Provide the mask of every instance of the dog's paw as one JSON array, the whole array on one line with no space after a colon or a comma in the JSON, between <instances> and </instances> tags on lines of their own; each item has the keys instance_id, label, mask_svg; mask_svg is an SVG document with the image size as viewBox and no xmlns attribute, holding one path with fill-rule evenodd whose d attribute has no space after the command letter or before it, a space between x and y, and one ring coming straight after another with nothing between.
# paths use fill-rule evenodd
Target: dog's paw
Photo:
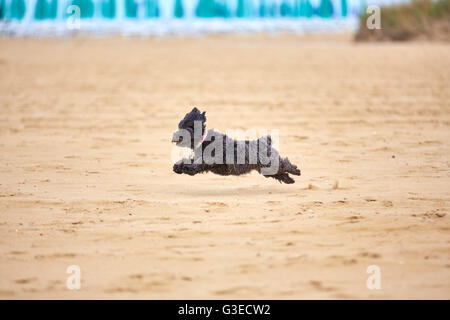
<instances>
[{"instance_id":1,"label":"dog's paw","mask_svg":"<svg viewBox=\"0 0 450 320\"><path fill-rule=\"evenodd\" d=\"M177 163L175 163L173 167L173 171L178 174L182 174L183 172L183 163L179 162Z\"/></svg>"},{"instance_id":2,"label":"dog's paw","mask_svg":"<svg viewBox=\"0 0 450 320\"><path fill-rule=\"evenodd\" d=\"M190 166L184 166L182 169L183 173L190 175L191 175L191 176L196 174L196 171L194 167Z\"/></svg>"}]
</instances>

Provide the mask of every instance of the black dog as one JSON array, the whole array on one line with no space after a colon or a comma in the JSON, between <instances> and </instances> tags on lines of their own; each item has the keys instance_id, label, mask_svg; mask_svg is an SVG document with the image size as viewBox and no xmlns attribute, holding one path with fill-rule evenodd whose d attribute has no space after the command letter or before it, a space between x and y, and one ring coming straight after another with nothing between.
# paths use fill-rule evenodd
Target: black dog
<instances>
[{"instance_id":1,"label":"black dog","mask_svg":"<svg viewBox=\"0 0 450 320\"><path fill-rule=\"evenodd\" d=\"M250 140L240 141L232 139L225 135L211 129L207 131L205 125L206 119L205 112L201 113L196 107L190 113L186 114L183 120L181 120L178 126L179 130L173 134L172 142L176 142L177 146L182 147L190 147L194 152L194 157L190 159L183 159L174 164L173 171L179 174L183 173L193 175L210 171L216 174L223 175L240 175L248 173L254 169L266 177L270 177L276 179L280 182L290 184L296 182L288 174L300 176L301 172L295 165L291 164L288 158L280 158L278 151L271 146L272 142L270 136L260 138L256 140Z\"/></svg>"}]
</instances>

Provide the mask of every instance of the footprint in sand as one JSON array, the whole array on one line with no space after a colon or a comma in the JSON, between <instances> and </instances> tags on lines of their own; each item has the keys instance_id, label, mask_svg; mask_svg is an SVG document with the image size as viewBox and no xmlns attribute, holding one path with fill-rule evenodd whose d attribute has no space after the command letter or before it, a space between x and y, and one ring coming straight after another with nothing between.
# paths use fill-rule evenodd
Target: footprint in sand
<instances>
[{"instance_id":1,"label":"footprint in sand","mask_svg":"<svg viewBox=\"0 0 450 320\"><path fill-rule=\"evenodd\" d=\"M105 289L104 292L109 293L128 293L151 292L156 291L154 292L168 291L168 285L169 281L175 279L173 275L162 276L163 279L153 279L159 275L153 274L143 274L138 273L129 275L124 281L120 282L125 284L121 286L113 286L115 287ZM161 278L161 276L158 277Z\"/></svg>"},{"instance_id":2,"label":"footprint in sand","mask_svg":"<svg viewBox=\"0 0 450 320\"><path fill-rule=\"evenodd\" d=\"M46 254L36 255L34 258L38 260L46 259L63 258L73 258L77 255L73 253L57 253L55 254Z\"/></svg>"},{"instance_id":3,"label":"footprint in sand","mask_svg":"<svg viewBox=\"0 0 450 320\"><path fill-rule=\"evenodd\" d=\"M309 282L311 286L320 291L328 292L337 290L337 289L329 286L324 286L321 281L315 280L313 280Z\"/></svg>"},{"instance_id":4,"label":"footprint in sand","mask_svg":"<svg viewBox=\"0 0 450 320\"><path fill-rule=\"evenodd\" d=\"M225 203L221 202L207 202L205 203L209 206L223 207L227 207L229 206Z\"/></svg>"},{"instance_id":5,"label":"footprint in sand","mask_svg":"<svg viewBox=\"0 0 450 320\"><path fill-rule=\"evenodd\" d=\"M271 200L270 201L266 201L265 203L271 205L280 205L281 203L281 201L277 201Z\"/></svg>"},{"instance_id":6,"label":"footprint in sand","mask_svg":"<svg viewBox=\"0 0 450 320\"><path fill-rule=\"evenodd\" d=\"M16 255L22 255L28 253L24 251L10 251L9 254Z\"/></svg>"},{"instance_id":7,"label":"footprint in sand","mask_svg":"<svg viewBox=\"0 0 450 320\"><path fill-rule=\"evenodd\" d=\"M37 278L22 278L24 279L19 279L15 280L15 283L20 284L27 284L32 282L37 281Z\"/></svg>"},{"instance_id":8,"label":"footprint in sand","mask_svg":"<svg viewBox=\"0 0 450 320\"><path fill-rule=\"evenodd\" d=\"M376 259L381 257L381 255L377 253L367 252L363 252L359 254L359 256L364 257L366 257Z\"/></svg>"},{"instance_id":9,"label":"footprint in sand","mask_svg":"<svg viewBox=\"0 0 450 320\"><path fill-rule=\"evenodd\" d=\"M388 207L393 207L393 202L391 201L385 200L382 202L383 206Z\"/></svg>"},{"instance_id":10,"label":"footprint in sand","mask_svg":"<svg viewBox=\"0 0 450 320\"><path fill-rule=\"evenodd\" d=\"M435 209L437 210L431 210L426 212L422 214L413 214L410 216L416 217L420 217L424 219L442 218L446 216L446 214L445 212L441 212L440 209Z\"/></svg>"},{"instance_id":11,"label":"footprint in sand","mask_svg":"<svg viewBox=\"0 0 450 320\"><path fill-rule=\"evenodd\" d=\"M213 292L214 294L219 295L230 295L244 292L247 293L259 293L260 291L260 289L255 287L237 286L236 287L232 287L225 289L217 290Z\"/></svg>"},{"instance_id":12,"label":"footprint in sand","mask_svg":"<svg viewBox=\"0 0 450 320\"><path fill-rule=\"evenodd\" d=\"M347 218L347 221L348 219L350 223L356 223L363 219L365 219L361 216L354 215Z\"/></svg>"}]
</instances>

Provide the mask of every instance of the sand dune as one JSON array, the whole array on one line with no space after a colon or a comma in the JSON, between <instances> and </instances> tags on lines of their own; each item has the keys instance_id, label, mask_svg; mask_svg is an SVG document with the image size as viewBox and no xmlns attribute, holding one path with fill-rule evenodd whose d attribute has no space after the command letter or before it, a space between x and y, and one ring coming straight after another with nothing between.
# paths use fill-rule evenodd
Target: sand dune
<instances>
[{"instance_id":1,"label":"sand dune","mask_svg":"<svg viewBox=\"0 0 450 320\"><path fill-rule=\"evenodd\" d=\"M330 298L450 298L450 249L449 245L450 157L450 52L448 44L354 44L344 38L329 38L327 42L315 37L231 36L187 39L0 39L0 234L0 298L273 298L277 299ZM208 174L192 177L172 173L170 136L191 105L207 111L208 127L224 131L231 128L262 128L280 130L280 152L303 170L295 185L283 185L255 174L242 177L224 177ZM67 266L78 265L81 269L81 290L66 289ZM381 290L367 289L367 266L378 265L381 271Z\"/></svg>"}]
</instances>

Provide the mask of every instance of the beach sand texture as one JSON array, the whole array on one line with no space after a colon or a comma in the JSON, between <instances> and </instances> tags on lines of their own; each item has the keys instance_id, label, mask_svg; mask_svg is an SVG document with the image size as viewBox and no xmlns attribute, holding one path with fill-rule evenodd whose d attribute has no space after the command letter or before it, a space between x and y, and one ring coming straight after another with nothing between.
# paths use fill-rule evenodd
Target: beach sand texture
<instances>
[{"instance_id":1,"label":"beach sand texture","mask_svg":"<svg viewBox=\"0 0 450 320\"><path fill-rule=\"evenodd\" d=\"M437 43L381 44L354 44L345 37L304 37L285 35L274 37L258 35L146 39L0 39L0 299L33 298L110 298L193 299L264 298L275 299L450 298L450 89L450 45ZM171 136L181 118L194 106L207 111L207 126L218 130L262 128L280 131L280 152L301 168L302 174L293 185L283 185L254 173L243 177L224 177L208 174L192 177L173 173ZM81 290L66 289L67 267L74 264L81 267ZM369 290L366 285L368 265L380 266L381 290Z\"/></svg>"}]
</instances>

